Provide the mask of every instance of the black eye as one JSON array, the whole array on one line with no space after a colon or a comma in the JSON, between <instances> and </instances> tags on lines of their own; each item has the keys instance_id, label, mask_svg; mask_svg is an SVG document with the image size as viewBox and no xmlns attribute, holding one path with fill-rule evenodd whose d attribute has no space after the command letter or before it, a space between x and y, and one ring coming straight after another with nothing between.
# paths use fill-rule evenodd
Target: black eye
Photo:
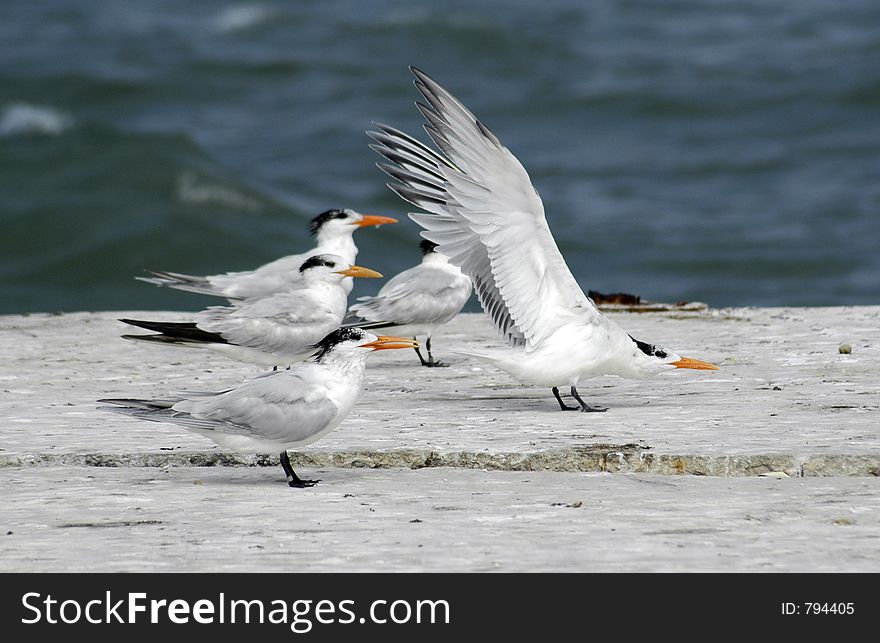
<instances>
[{"instance_id":1,"label":"black eye","mask_svg":"<svg viewBox=\"0 0 880 643\"><path fill-rule=\"evenodd\" d=\"M336 264L332 262L326 262L325 265L330 268L335 268L336 266Z\"/></svg>"}]
</instances>

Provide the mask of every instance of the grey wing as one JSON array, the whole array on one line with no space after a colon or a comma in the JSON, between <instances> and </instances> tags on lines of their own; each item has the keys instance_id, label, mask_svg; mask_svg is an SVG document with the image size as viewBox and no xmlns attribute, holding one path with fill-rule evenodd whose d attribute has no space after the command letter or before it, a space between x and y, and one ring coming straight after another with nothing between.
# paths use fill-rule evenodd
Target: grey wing
<instances>
[{"instance_id":1,"label":"grey wing","mask_svg":"<svg viewBox=\"0 0 880 643\"><path fill-rule=\"evenodd\" d=\"M231 343L270 353L298 354L309 351L311 345L323 338L326 334L338 326L342 318L320 302L315 302L306 296L291 296L287 293L261 299L246 300L231 307L215 307L204 311L199 327L218 334Z\"/></svg>"},{"instance_id":2,"label":"grey wing","mask_svg":"<svg viewBox=\"0 0 880 643\"><path fill-rule=\"evenodd\" d=\"M445 271L423 266L418 266L401 273L387 283L375 297L361 298L358 303L350 307L352 312L369 321L383 321L392 322L397 325L443 323L455 316L465 304L471 293L470 280L460 273L457 277Z\"/></svg>"},{"instance_id":3,"label":"grey wing","mask_svg":"<svg viewBox=\"0 0 880 643\"><path fill-rule=\"evenodd\" d=\"M326 396L323 388L306 382L298 375L282 371L263 378L252 380L235 389L211 396L202 395L178 402L172 409L180 414L167 420L189 427L282 442L302 442L331 426L338 416L338 409Z\"/></svg>"}]
</instances>

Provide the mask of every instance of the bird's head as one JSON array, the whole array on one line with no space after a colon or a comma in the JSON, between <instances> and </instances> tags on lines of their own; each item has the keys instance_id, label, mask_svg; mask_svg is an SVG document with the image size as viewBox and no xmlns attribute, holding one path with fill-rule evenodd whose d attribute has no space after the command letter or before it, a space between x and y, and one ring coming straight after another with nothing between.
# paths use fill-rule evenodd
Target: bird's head
<instances>
[{"instance_id":1,"label":"bird's head","mask_svg":"<svg viewBox=\"0 0 880 643\"><path fill-rule=\"evenodd\" d=\"M329 358L339 358L351 360L361 360L366 358L371 352L379 350L410 348L419 348L418 342L412 339L390 336L378 336L357 327L347 327L338 329L330 333L314 346L317 350L315 356L316 361L321 362Z\"/></svg>"},{"instance_id":2,"label":"bird's head","mask_svg":"<svg viewBox=\"0 0 880 643\"><path fill-rule=\"evenodd\" d=\"M630 336L632 341L631 354L631 364L637 375L645 377L657 374L661 372L675 368L702 370L718 370L717 366L700 360L684 357L658 346L639 341Z\"/></svg>"},{"instance_id":3,"label":"bird's head","mask_svg":"<svg viewBox=\"0 0 880 643\"><path fill-rule=\"evenodd\" d=\"M381 278L382 274L373 270L360 266L350 264L341 257L334 254L320 254L309 257L300 267L299 271L304 281L312 283L320 281L334 282L339 283L346 277Z\"/></svg>"},{"instance_id":4,"label":"bird's head","mask_svg":"<svg viewBox=\"0 0 880 643\"><path fill-rule=\"evenodd\" d=\"M397 223L396 219L390 217L362 214L350 209L330 209L314 217L310 224L310 232L314 235L321 237L327 237L340 235L351 234L360 227L375 226Z\"/></svg>"}]
</instances>

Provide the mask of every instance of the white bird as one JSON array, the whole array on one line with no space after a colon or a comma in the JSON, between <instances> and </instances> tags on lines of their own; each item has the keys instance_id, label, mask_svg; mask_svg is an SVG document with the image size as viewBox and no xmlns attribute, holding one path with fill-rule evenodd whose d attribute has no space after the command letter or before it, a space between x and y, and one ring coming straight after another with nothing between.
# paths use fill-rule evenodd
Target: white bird
<instances>
[{"instance_id":1,"label":"white bird","mask_svg":"<svg viewBox=\"0 0 880 643\"><path fill-rule=\"evenodd\" d=\"M280 451L280 461L291 487L309 487L320 481L300 479L292 468L287 451L313 443L336 427L351 411L361 391L367 357L371 351L414 347L415 341L404 338L377 336L357 328L336 329L317 343L314 359L285 370L266 373L240 385L220 392L185 392L163 399L103 399L98 402L119 405L111 410L151 421L175 423L234 451L250 453L272 453Z\"/></svg>"},{"instance_id":2,"label":"white bird","mask_svg":"<svg viewBox=\"0 0 880 643\"><path fill-rule=\"evenodd\" d=\"M198 314L195 322L161 322L127 319L119 321L159 333L148 335L122 335L126 339L155 342L169 345L212 349L234 359L271 366L304 360L314 352L313 345L331 331L339 327L347 309L347 295L342 282L348 277L379 278L382 274L366 268L351 265L337 255L323 254L308 258L299 268L301 279L294 289L261 298L248 299L229 306L212 306Z\"/></svg>"},{"instance_id":3,"label":"white bird","mask_svg":"<svg viewBox=\"0 0 880 643\"><path fill-rule=\"evenodd\" d=\"M159 286L203 294L225 297L231 301L259 297L263 297L288 290L296 284L300 276L298 269L305 260L312 256L322 254L337 254L350 264L354 264L358 251L353 239L353 233L360 227L397 223L396 219L390 217L362 214L349 209L332 209L315 216L310 225L310 232L316 236L317 245L307 252L283 257L251 271L230 272L207 276L194 276L171 272L149 271L152 277L136 277L136 279ZM343 282L348 295L353 285L351 278Z\"/></svg>"},{"instance_id":4,"label":"white bird","mask_svg":"<svg viewBox=\"0 0 880 643\"><path fill-rule=\"evenodd\" d=\"M350 306L350 312L342 324L374 330L386 329L396 334L413 337L426 336L427 361L423 357L419 348L415 349L422 365L429 367L446 366L442 362L434 360L431 350L431 337L436 328L448 322L458 314L471 295L472 289L471 280L457 267L450 264L446 256L435 251L436 244L424 238L419 245L424 255L421 263L400 273L387 282L376 296L359 297L357 304Z\"/></svg>"},{"instance_id":5,"label":"white bird","mask_svg":"<svg viewBox=\"0 0 880 643\"><path fill-rule=\"evenodd\" d=\"M388 186L405 200L429 212L409 216L424 229L422 236L438 244L438 249L472 279L479 301L511 348L501 351L469 353L502 369L523 383L550 387L563 410L577 410L564 404L557 387L567 385L583 412L601 410L585 404L575 388L582 380L606 374L638 379L677 368L717 370L714 366L635 339L602 313L583 292L566 265L547 224L542 202L521 163L459 100L421 71L412 67L416 86L428 104L415 104L428 122L424 129L440 150L440 154L399 130L380 124L368 135L376 141L371 147L393 163L377 165L396 181Z\"/></svg>"}]
</instances>

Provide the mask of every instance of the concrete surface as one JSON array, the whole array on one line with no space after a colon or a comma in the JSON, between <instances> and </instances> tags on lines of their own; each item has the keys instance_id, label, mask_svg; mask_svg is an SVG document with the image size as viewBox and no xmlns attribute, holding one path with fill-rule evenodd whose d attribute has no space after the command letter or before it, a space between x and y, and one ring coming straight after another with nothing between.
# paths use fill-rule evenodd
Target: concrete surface
<instances>
[{"instance_id":1,"label":"concrete surface","mask_svg":"<svg viewBox=\"0 0 880 643\"><path fill-rule=\"evenodd\" d=\"M610 407L606 414L561 413L547 390L521 387L505 375L449 351L457 345L496 346L493 330L481 315L463 315L434 340L435 355L453 363L448 369L423 369L409 350L373 355L366 390L351 416L334 432L292 459L299 473L324 479L314 490L290 490L283 483L276 457L234 455L176 426L143 422L96 409L99 397L150 397L181 389L217 390L252 376L260 370L207 352L141 345L121 340L117 316L182 320L182 313L128 312L0 317L0 480L5 490L0 506L0 570L271 570L534 570L880 570L878 476L880 472L880 307L805 309L741 309L614 315L634 336L722 366L718 372L678 371L641 382L602 378L579 387L586 401ZM852 345L852 355L838 354L841 343Z\"/></svg>"},{"instance_id":2,"label":"concrete surface","mask_svg":"<svg viewBox=\"0 0 880 643\"><path fill-rule=\"evenodd\" d=\"M4 571L475 571L878 571L880 567L880 480L872 478L816 478L784 479L460 470L454 468L362 470L354 469L309 470L324 481L312 490L290 490L275 470L252 468L132 468L55 467L0 469L0 485L16 500L3 508L0 557Z\"/></svg>"}]
</instances>

